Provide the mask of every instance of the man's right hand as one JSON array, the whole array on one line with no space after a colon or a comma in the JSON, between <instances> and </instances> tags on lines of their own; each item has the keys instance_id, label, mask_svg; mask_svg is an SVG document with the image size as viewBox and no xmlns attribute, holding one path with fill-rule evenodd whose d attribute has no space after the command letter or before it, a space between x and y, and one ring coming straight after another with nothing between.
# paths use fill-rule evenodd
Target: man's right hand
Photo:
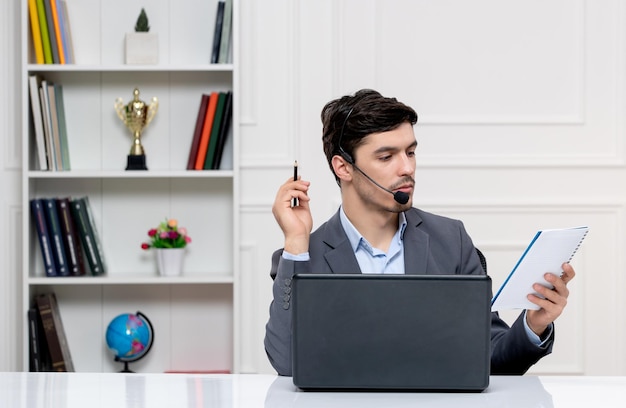
<instances>
[{"instance_id":1,"label":"man's right hand","mask_svg":"<svg viewBox=\"0 0 626 408\"><path fill-rule=\"evenodd\" d=\"M309 238L313 225L309 204L308 190L311 183L300 179L295 181L291 177L279 188L272 208L272 212L284 235L285 239L284 250L292 254L300 254L309 251ZM297 198L299 205L292 207L292 198Z\"/></svg>"}]
</instances>

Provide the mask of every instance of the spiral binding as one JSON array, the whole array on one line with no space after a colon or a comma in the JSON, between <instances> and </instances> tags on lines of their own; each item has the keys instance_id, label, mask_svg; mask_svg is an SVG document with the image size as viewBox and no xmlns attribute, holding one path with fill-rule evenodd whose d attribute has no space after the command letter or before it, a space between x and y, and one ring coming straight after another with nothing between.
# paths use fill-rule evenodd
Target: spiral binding
<instances>
[{"instance_id":1,"label":"spiral binding","mask_svg":"<svg viewBox=\"0 0 626 408\"><path fill-rule=\"evenodd\" d=\"M590 230L586 230L584 234L579 241L577 245L573 251L567 262L567 263L571 263L570 262L582 244L583 241L587 235L589 231Z\"/></svg>"}]
</instances>

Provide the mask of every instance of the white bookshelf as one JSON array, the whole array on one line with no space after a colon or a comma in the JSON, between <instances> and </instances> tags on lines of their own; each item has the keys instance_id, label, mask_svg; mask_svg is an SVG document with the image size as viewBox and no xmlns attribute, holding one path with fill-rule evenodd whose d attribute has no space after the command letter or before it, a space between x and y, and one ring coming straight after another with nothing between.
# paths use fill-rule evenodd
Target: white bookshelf
<instances>
[{"instance_id":1,"label":"white bookshelf","mask_svg":"<svg viewBox=\"0 0 626 408\"><path fill-rule=\"evenodd\" d=\"M238 253L238 104L239 97L237 60L227 64L209 64L217 0L153 0L143 5L148 15L151 30L159 34L159 64L147 66L124 65L124 33L132 31L142 5L119 0L67 0L75 52L76 65L35 65L26 0L22 0L22 52L23 204L22 315L23 326L22 369L28 370L28 329L26 314L34 295L47 291L56 292L75 368L82 372L111 372L123 369L106 347L105 332L109 321L119 314L140 311L148 316L155 328L155 343L146 358L130 364L130 369L139 372L160 372L171 370L236 370ZM36 197L85 196L90 198L108 268L107 276L51 278L45 276L38 243L30 212L29 200ZM72 171L38 171L36 165L36 148L31 128L28 77L34 73L63 86ZM233 117L220 171L185 171L202 92L233 91ZM178 277L158 277L154 252L141 250L140 244L147 240L147 231L166 217L175 218L187 229L192 239L186 254L183 276ZM131 134L117 116L113 106L116 98L121 97L125 104L132 101L134 87L140 88L140 98L148 104L154 95L159 99L159 110L142 135L149 171L124 171L132 140ZM237 56L238 3L233 1L232 55Z\"/></svg>"}]
</instances>

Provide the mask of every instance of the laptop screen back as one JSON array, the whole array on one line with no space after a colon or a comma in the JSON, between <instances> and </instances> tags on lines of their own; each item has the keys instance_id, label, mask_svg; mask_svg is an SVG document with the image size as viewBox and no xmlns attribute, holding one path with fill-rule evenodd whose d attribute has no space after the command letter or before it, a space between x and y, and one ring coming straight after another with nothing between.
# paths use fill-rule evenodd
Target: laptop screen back
<instances>
[{"instance_id":1,"label":"laptop screen back","mask_svg":"<svg viewBox=\"0 0 626 408\"><path fill-rule=\"evenodd\" d=\"M292 349L293 383L301 389L390 389L482 391L488 386L490 359L490 309L491 279L485 275L415 275L308 274L294 276L292 302L293 324Z\"/></svg>"}]
</instances>

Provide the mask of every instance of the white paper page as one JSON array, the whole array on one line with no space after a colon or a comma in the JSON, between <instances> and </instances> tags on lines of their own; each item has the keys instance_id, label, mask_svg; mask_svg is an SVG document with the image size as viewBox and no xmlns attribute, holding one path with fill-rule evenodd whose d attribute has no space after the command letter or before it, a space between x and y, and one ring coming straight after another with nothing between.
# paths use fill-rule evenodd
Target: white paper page
<instances>
[{"instance_id":1,"label":"white paper page","mask_svg":"<svg viewBox=\"0 0 626 408\"><path fill-rule=\"evenodd\" d=\"M533 283L540 283L548 287L553 287L543 278L544 274L548 272L558 275L562 273L562 264L571 260L588 231L588 227L582 226L573 228L546 230L539 231L535 236L522 256L492 300L492 311L512 309L539 309L536 305L527 300L527 295L531 293L539 296L532 288Z\"/></svg>"}]
</instances>

